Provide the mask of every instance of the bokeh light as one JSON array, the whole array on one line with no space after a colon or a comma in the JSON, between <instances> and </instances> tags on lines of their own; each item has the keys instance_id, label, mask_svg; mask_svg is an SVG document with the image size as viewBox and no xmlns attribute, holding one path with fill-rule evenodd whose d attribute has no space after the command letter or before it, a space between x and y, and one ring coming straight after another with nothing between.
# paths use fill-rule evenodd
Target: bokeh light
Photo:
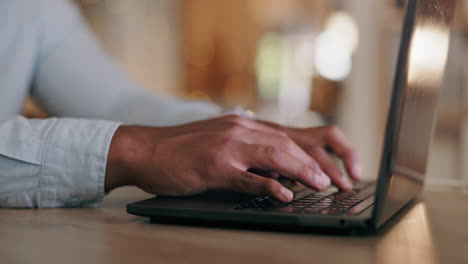
<instances>
[{"instance_id":1,"label":"bokeh light","mask_svg":"<svg viewBox=\"0 0 468 264\"><path fill-rule=\"evenodd\" d=\"M348 50L352 53L354 53L359 43L359 32L355 20L348 13L341 11L336 11L329 16L326 21L325 26L326 31L330 33L335 35L335 37L340 39L340 42L343 48Z\"/></svg>"},{"instance_id":2,"label":"bokeh light","mask_svg":"<svg viewBox=\"0 0 468 264\"><path fill-rule=\"evenodd\" d=\"M340 81L346 78L349 74L351 70L351 55L350 51L343 48L340 42L340 39L335 36L337 35L329 32L323 32L317 36L315 47L315 64L317 72L324 77L331 80L336 81Z\"/></svg>"},{"instance_id":3,"label":"bokeh light","mask_svg":"<svg viewBox=\"0 0 468 264\"><path fill-rule=\"evenodd\" d=\"M342 11L338 11L331 14L326 21L324 31L317 36L315 47L315 64L317 72L324 77L333 81L340 81L345 79L350 73L352 65L352 56L358 46L359 40L359 33L354 19L348 14Z\"/></svg>"}]
</instances>

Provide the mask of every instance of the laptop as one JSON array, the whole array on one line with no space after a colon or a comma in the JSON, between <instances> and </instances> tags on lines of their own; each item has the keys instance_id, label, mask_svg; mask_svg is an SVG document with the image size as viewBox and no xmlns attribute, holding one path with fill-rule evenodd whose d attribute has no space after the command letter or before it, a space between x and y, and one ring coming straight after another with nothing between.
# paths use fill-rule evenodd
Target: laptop
<instances>
[{"instance_id":1,"label":"laptop","mask_svg":"<svg viewBox=\"0 0 468 264\"><path fill-rule=\"evenodd\" d=\"M449 48L450 26L454 11L455 0L408 0L406 6L406 13L402 30L390 105L381 157L380 171L376 182L360 183L350 192L339 192L334 186L319 192L286 180L281 182L294 192L294 200L289 203L283 203L264 195L256 196L243 194L231 191L210 191L199 195L187 197L175 197L159 196L127 205L127 212L135 215L151 217L152 222L229 224L241 226L245 225L285 227L287 228L300 227L343 229L351 230L360 229L371 231L377 230L416 197L423 187L430 144L435 121L435 114Z\"/></svg>"}]
</instances>

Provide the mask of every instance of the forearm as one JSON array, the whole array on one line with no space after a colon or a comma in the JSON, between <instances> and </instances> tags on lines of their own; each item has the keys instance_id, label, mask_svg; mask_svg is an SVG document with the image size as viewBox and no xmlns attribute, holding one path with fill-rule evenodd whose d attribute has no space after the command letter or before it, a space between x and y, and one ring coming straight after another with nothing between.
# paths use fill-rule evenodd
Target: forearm
<instances>
[{"instance_id":1,"label":"forearm","mask_svg":"<svg viewBox=\"0 0 468 264\"><path fill-rule=\"evenodd\" d=\"M128 124L134 124L154 126L163 126L179 124L213 117L221 113L221 109L213 103L197 101L183 101L169 96L157 95L144 89L136 82L110 57L101 48L74 6L69 1L57 1L53 4L44 8L48 16L44 18L46 22L44 26L44 37L38 57L32 93L35 98L49 113L56 116L110 120ZM60 20L64 23L55 23Z\"/></svg>"}]
</instances>

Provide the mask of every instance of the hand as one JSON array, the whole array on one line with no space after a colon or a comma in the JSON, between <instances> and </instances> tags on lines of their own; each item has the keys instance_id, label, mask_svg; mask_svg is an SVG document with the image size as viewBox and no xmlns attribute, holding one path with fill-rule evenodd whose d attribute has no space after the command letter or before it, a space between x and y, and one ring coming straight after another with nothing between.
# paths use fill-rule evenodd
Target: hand
<instances>
[{"instance_id":1,"label":"hand","mask_svg":"<svg viewBox=\"0 0 468 264\"><path fill-rule=\"evenodd\" d=\"M257 169L282 175L321 191L329 186L330 180L323 172L319 164L290 138L284 130L236 116L226 116L220 118L202 121L179 126L158 128L135 126L122 126L116 131L110 147L106 175L106 191L125 185L135 185L150 193L166 195L189 195L199 193L209 189L231 189L244 192L270 195L285 203L292 199L292 192L273 179L251 173L248 169Z\"/></svg>"},{"instance_id":2,"label":"hand","mask_svg":"<svg viewBox=\"0 0 468 264\"><path fill-rule=\"evenodd\" d=\"M349 191L352 189L352 183L340 170L327 152L330 150L341 158L345 166L347 173L353 181L359 181L362 176L361 168L358 159L357 154L340 129L334 126L328 126L309 128L294 128L281 126L270 122L260 121L262 123L280 131L284 132L311 157L318 163L323 171L331 178L332 182L342 190Z\"/></svg>"}]
</instances>

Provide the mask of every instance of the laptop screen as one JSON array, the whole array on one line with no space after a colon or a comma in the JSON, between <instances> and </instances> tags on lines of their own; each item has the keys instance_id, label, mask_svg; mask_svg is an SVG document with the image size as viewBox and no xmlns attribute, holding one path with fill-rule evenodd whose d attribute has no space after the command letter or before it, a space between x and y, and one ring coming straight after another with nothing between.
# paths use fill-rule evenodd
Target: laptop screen
<instances>
[{"instance_id":1,"label":"laptop screen","mask_svg":"<svg viewBox=\"0 0 468 264\"><path fill-rule=\"evenodd\" d=\"M450 31L450 23L453 15L454 5L454 0L409 0L407 8L407 14L405 19L392 94L392 98L387 125L384 150L378 187L378 193L374 215L377 227L383 223L391 216L408 202L415 197L422 187L426 171L429 149L434 125L436 109L448 52Z\"/></svg>"}]
</instances>

